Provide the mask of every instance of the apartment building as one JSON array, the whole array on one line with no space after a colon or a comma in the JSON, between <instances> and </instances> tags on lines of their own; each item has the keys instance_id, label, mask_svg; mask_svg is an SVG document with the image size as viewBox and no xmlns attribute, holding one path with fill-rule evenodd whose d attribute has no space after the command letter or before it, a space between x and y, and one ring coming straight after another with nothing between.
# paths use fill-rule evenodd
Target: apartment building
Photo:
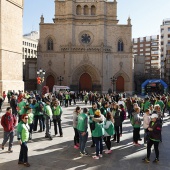
<instances>
[{"instance_id":1,"label":"apartment building","mask_svg":"<svg viewBox=\"0 0 170 170\"><path fill-rule=\"evenodd\" d=\"M36 80L37 72L36 74L37 68L37 51L39 35L39 32L35 31L32 31L32 32L28 34L24 34L23 37L23 43L22 41L23 47L22 46L23 54L22 60L23 64L23 77L25 88L25 90L36 90Z\"/></svg>"},{"instance_id":2,"label":"apartment building","mask_svg":"<svg viewBox=\"0 0 170 170\"><path fill-rule=\"evenodd\" d=\"M170 85L170 19L164 19L161 26L160 27L160 36L161 52L161 78L164 79L167 84Z\"/></svg>"},{"instance_id":3,"label":"apartment building","mask_svg":"<svg viewBox=\"0 0 170 170\"><path fill-rule=\"evenodd\" d=\"M144 61L144 69L140 71L144 78L147 79L160 78L160 60L159 53L160 55L159 40L159 35L154 35L152 36L142 37L138 38L134 38L133 41L133 53L135 58L140 56L141 58L143 55Z\"/></svg>"}]
</instances>

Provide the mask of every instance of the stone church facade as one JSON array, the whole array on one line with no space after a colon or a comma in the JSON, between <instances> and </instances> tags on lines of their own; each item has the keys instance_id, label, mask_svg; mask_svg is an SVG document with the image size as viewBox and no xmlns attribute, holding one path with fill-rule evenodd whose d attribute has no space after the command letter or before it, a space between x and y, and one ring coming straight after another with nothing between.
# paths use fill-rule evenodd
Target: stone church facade
<instances>
[{"instance_id":1,"label":"stone church facade","mask_svg":"<svg viewBox=\"0 0 170 170\"><path fill-rule=\"evenodd\" d=\"M1 95L3 91L14 90L17 92L19 90L24 90L24 82L22 81L23 77L22 64L22 28L23 4L23 0L1 0L0 3L0 93Z\"/></svg>"},{"instance_id":2,"label":"stone church facade","mask_svg":"<svg viewBox=\"0 0 170 170\"><path fill-rule=\"evenodd\" d=\"M103 0L99 1L89 0L83 1L85 0L55 0L55 8L54 23L44 23L44 17L41 15L40 28L40 35L38 51L37 66L46 70L45 80L44 85L48 85L51 91L53 86L62 83L62 85L70 86L71 89L76 91L80 90L93 91L107 92L109 88L113 89L114 91L132 93L133 89L133 71L132 38L132 27L130 17L127 21L127 24L123 25L118 24L117 15L117 1L109 2ZM58 78L62 76L64 81L60 82ZM115 80L111 82L111 78Z\"/></svg>"}]
</instances>

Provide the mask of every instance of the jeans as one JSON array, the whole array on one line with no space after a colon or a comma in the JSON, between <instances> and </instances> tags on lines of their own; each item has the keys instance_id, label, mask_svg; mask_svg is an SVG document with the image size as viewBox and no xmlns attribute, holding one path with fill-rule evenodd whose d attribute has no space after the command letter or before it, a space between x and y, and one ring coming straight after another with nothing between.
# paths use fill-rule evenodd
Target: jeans
<instances>
[{"instance_id":1,"label":"jeans","mask_svg":"<svg viewBox=\"0 0 170 170\"><path fill-rule=\"evenodd\" d=\"M154 147L156 158L159 159L159 148L158 150L159 142L158 141L154 141L150 139L147 144L147 156L148 160L150 157L152 144L153 145L154 143Z\"/></svg>"},{"instance_id":2,"label":"jeans","mask_svg":"<svg viewBox=\"0 0 170 170\"><path fill-rule=\"evenodd\" d=\"M117 137L117 142L120 142L120 130L119 132L120 126L115 126L115 130L114 139L115 141Z\"/></svg>"},{"instance_id":3,"label":"jeans","mask_svg":"<svg viewBox=\"0 0 170 170\"><path fill-rule=\"evenodd\" d=\"M29 132L29 139L32 139L32 132L34 124L32 123L33 124L29 124L30 129Z\"/></svg>"},{"instance_id":4,"label":"jeans","mask_svg":"<svg viewBox=\"0 0 170 170\"><path fill-rule=\"evenodd\" d=\"M45 120L46 124L46 137L49 137L50 139L51 135L51 129L50 131L51 127L50 124L51 120L50 117L46 116Z\"/></svg>"},{"instance_id":5,"label":"jeans","mask_svg":"<svg viewBox=\"0 0 170 170\"><path fill-rule=\"evenodd\" d=\"M82 132L79 131L80 145L79 149L80 147L80 151L83 155L86 151L85 152L86 144L88 137L88 132L85 132L87 133L83 136L82 137Z\"/></svg>"},{"instance_id":6,"label":"jeans","mask_svg":"<svg viewBox=\"0 0 170 170\"><path fill-rule=\"evenodd\" d=\"M28 162L28 151L27 142L22 142L20 151L19 160L20 162L24 162L24 163Z\"/></svg>"},{"instance_id":7,"label":"jeans","mask_svg":"<svg viewBox=\"0 0 170 170\"><path fill-rule=\"evenodd\" d=\"M43 115L38 115L39 122L40 126L40 131L44 130L43 131L46 129L45 128L45 119Z\"/></svg>"},{"instance_id":8,"label":"jeans","mask_svg":"<svg viewBox=\"0 0 170 170\"><path fill-rule=\"evenodd\" d=\"M77 129L75 127L74 130L75 134L74 139L74 145L78 144L79 142L79 133Z\"/></svg>"},{"instance_id":9,"label":"jeans","mask_svg":"<svg viewBox=\"0 0 170 170\"><path fill-rule=\"evenodd\" d=\"M15 135L14 132L15 131L7 132L4 131L4 140L3 138L2 146L4 146L8 140L9 138L9 149L12 148L14 136Z\"/></svg>"},{"instance_id":10,"label":"jeans","mask_svg":"<svg viewBox=\"0 0 170 170\"><path fill-rule=\"evenodd\" d=\"M38 118L38 115L34 115L34 131L37 131Z\"/></svg>"},{"instance_id":11,"label":"jeans","mask_svg":"<svg viewBox=\"0 0 170 170\"><path fill-rule=\"evenodd\" d=\"M57 133L58 135L57 127L57 123L58 125L60 135L64 135L63 134L61 126L61 119L53 119L54 125L55 136Z\"/></svg>"},{"instance_id":12,"label":"jeans","mask_svg":"<svg viewBox=\"0 0 170 170\"><path fill-rule=\"evenodd\" d=\"M104 141L106 145L108 150L110 150L111 146L111 140L110 142L111 136L105 136L104 139Z\"/></svg>"},{"instance_id":13,"label":"jeans","mask_svg":"<svg viewBox=\"0 0 170 170\"><path fill-rule=\"evenodd\" d=\"M102 154L103 150L102 137L94 137L94 139L96 146L96 156L99 156L99 153Z\"/></svg>"},{"instance_id":14,"label":"jeans","mask_svg":"<svg viewBox=\"0 0 170 170\"><path fill-rule=\"evenodd\" d=\"M133 133L133 141L136 143L138 143L138 141L140 138L140 128L134 128Z\"/></svg>"}]
</instances>

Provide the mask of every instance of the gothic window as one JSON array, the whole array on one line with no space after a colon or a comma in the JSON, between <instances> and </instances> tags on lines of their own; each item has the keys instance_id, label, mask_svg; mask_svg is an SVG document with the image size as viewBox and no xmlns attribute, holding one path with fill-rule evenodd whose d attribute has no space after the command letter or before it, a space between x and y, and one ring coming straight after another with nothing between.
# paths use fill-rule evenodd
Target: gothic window
<instances>
[{"instance_id":1,"label":"gothic window","mask_svg":"<svg viewBox=\"0 0 170 170\"><path fill-rule=\"evenodd\" d=\"M88 10L89 12L88 6L86 4L84 7L84 15L88 15L89 14Z\"/></svg>"},{"instance_id":2,"label":"gothic window","mask_svg":"<svg viewBox=\"0 0 170 170\"><path fill-rule=\"evenodd\" d=\"M50 37L47 42L47 49L49 50L53 50L53 41Z\"/></svg>"},{"instance_id":3,"label":"gothic window","mask_svg":"<svg viewBox=\"0 0 170 170\"><path fill-rule=\"evenodd\" d=\"M76 13L77 15L81 15L81 6L79 4L76 9Z\"/></svg>"},{"instance_id":4,"label":"gothic window","mask_svg":"<svg viewBox=\"0 0 170 170\"><path fill-rule=\"evenodd\" d=\"M91 7L91 15L96 15L96 9L94 5L92 6Z\"/></svg>"},{"instance_id":5,"label":"gothic window","mask_svg":"<svg viewBox=\"0 0 170 170\"><path fill-rule=\"evenodd\" d=\"M118 43L118 51L120 52L124 50L124 45L122 40L119 40Z\"/></svg>"}]
</instances>

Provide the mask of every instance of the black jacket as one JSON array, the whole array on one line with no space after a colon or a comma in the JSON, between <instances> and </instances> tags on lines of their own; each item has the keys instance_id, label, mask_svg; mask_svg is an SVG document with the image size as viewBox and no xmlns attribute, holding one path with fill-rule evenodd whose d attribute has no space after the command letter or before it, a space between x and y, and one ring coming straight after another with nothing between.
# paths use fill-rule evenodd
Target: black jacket
<instances>
[{"instance_id":1,"label":"black jacket","mask_svg":"<svg viewBox=\"0 0 170 170\"><path fill-rule=\"evenodd\" d=\"M159 140L161 140L161 131L162 127L158 120L152 125L153 122L151 121L149 125L150 126L148 127L153 129L153 131L150 131L149 134L150 139Z\"/></svg>"}]
</instances>

